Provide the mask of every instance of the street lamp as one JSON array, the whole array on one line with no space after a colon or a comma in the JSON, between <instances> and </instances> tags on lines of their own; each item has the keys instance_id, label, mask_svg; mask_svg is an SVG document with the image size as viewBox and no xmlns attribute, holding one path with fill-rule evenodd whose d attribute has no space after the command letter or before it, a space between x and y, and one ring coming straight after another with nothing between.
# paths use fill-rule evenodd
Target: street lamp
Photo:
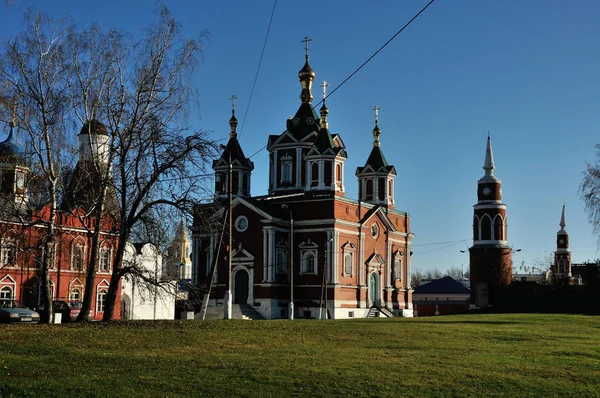
<instances>
[{"instance_id":1,"label":"street lamp","mask_svg":"<svg viewBox=\"0 0 600 398\"><path fill-rule=\"evenodd\" d=\"M288 313L288 318L293 321L294 318L294 281L293 254L293 250L294 246L293 241L293 215L292 211L287 204L282 204L282 208L288 209L290 216L290 276L290 299Z\"/></svg>"},{"instance_id":2,"label":"street lamp","mask_svg":"<svg viewBox=\"0 0 600 398\"><path fill-rule=\"evenodd\" d=\"M231 152L228 150L228 192L229 214L229 234L228 257L228 278L227 289L224 298L225 303L224 314L224 319L232 319L232 249L232 177L232 173ZM227 146L221 145L220 146L222 150L227 150Z\"/></svg>"}]
</instances>

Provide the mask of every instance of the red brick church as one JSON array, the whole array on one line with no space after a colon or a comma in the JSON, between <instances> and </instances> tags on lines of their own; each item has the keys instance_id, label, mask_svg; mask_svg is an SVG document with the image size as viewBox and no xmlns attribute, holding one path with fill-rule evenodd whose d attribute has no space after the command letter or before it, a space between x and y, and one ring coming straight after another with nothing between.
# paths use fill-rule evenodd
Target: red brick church
<instances>
[{"instance_id":1,"label":"red brick church","mask_svg":"<svg viewBox=\"0 0 600 398\"><path fill-rule=\"evenodd\" d=\"M215 203L219 209L213 218L223 220L228 207L228 192L231 185L232 211L231 293L228 293L227 227L223 240L219 243L220 231L203 233L204 218L196 217L193 228L193 279L195 283L206 284L210 276L211 265L216 262L210 306L226 305L227 295L232 296L233 303L250 305L265 318L315 318L327 313L330 318L366 317L369 311L389 315L412 315L410 276L411 246L410 215L396 209L394 196L396 169L388 163L383 153L377 106L371 153L362 167L358 167L355 174L359 185L358 199L347 198L345 188L347 151L341 136L330 132L324 91L323 104L318 112L314 109L312 87L316 75L310 65L307 48L304 65L298 74L301 85L300 104L293 118L286 119L283 133L266 137L269 160L268 194L259 196L251 196L252 161L245 156L236 133L237 122L234 109L230 122L230 138L219 159L212 164L215 174Z\"/></svg>"}]
</instances>

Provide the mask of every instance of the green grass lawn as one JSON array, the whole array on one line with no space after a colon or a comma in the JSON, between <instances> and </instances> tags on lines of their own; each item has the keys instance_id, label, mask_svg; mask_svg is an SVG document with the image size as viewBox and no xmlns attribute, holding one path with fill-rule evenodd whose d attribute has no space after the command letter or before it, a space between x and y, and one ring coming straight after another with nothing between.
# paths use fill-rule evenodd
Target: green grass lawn
<instances>
[{"instance_id":1,"label":"green grass lawn","mask_svg":"<svg viewBox=\"0 0 600 398\"><path fill-rule=\"evenodd\" d=\"M366 320L225 321L116 322L109 325L98 323L87 325L0 325L0 396L212 396L223 397L246 396L475 396L600 396L600 317L573 315L513 314L478 314L474 315Z\"/></svg>"}]
</instances>

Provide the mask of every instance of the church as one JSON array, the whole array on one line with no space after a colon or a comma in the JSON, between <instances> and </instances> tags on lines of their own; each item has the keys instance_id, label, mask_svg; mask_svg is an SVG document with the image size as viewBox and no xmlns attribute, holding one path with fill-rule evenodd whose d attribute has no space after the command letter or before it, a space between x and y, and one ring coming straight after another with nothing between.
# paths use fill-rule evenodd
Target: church
<instances>
[{"instance_id":1,"label":"church","mask_svg":"<svg viewBox=\"0 0 600 398\"><path fill-rule=\"evenodd\" d=\"M358 180L358 200L346 196L345 184L348 174L345 167L348 154L341 135L330 133L324 83L323 102L318 112L314 109L312 87L316 75L309 63L308 46L306 46L305 62L298 74L300 85L300 104L294 116L285 121L285 128L281 134L266 136L269 167L268 183L268 192L260 196L251 196L253 162L244 154L236 132L238 122L233 108L230 123L230 137L219 158L212 163L215 176L214 203L200 205L192 227L192 278L194 283L208 286L212 276L210 307L222 308L227 319L231 304L250 306L265 319L291 318L327 318L337 319L373 316L412 316L412 290L410 285L411 243L414 236L410 230L410 214L396 209L395 190L396 169L384 157L377 106L371 151L363 166L356 169L355 176ZM224 228L208 232L204 227L208 219L218 222ZM205 216L205 209L216 209L209 217Z\"/></svg>"}]
</instances>

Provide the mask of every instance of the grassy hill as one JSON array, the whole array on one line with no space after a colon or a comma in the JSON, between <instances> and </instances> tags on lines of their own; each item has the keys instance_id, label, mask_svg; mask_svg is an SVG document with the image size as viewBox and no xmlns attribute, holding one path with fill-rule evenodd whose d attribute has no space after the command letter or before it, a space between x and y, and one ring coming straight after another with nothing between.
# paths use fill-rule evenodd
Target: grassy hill
<instances>
[{"instance_id":1,"label":"grassy hill","mask_svg":"<svg viewBox=\"0 0 600 398\"><path fill-rule=\"evenodd\" d=\"M480 314L438 317L332 321L310 320L283 321L221 321L119 322L104 324L47 326L43 325L0 325L0 396L214 396L218 397L253 396L374 396L600 396L600 317L572 315L522 314Z\"/></svg>"}]
</instances>

